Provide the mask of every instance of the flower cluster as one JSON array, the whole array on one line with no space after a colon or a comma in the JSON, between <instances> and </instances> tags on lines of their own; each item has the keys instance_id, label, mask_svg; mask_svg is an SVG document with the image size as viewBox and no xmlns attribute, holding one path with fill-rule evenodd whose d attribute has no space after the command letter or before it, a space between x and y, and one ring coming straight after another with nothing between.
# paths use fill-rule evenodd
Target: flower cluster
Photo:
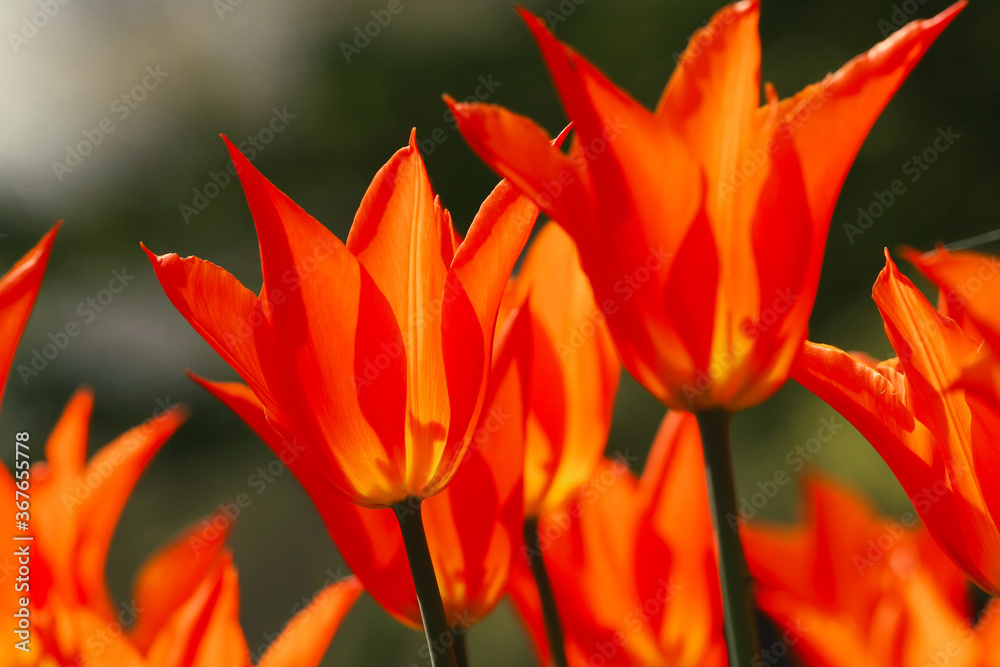
<instances>
[{"instance_id":1,"label":"flower cluster","mask_svg":"<svg viewBox=\"0 0 1000 667\"><path fill-rule=\"evenodd\" d=\"M259 238L263 284L256 293L208 260L145 251L173 306L242 379L237 383L191 378L231 409L287 464L308 494L353 575L328 587L294 617L257 664L266 667L318 665L341 620L363 590L400 623L424 631L433 667L468 665L465 635L506 597L514 603L543 664L633 667L700 667L774 664L789 653L808 666L996 665L1000 642L995 600L977 616L966 582L1000 597L1000 462L995 445L1000 414L1000 258L967 251L903 251L906 259L941 290L935 308L887 256L872 293L896 357L882 361L806 340L831 218L843 180L877 115L965 2L931 19L913 21L821 81L786 99L760 80L759 4L745 0L724 8L693 37L653 112L634 100L523 10L572 125L553 138L531 120L494 105L446 100L464 138L502 178L462 235L434 192L414 134L375 176L343 241L269 181L227 140ZM184 408L170 408L86 458L91 392L75 394L46 442L46 462L0 475L3 496L12 499L31 480L34 573L23 596L7 585L0 594L5 637L17 636L22 598L30 596L31 646L0 643L3 665L247 666L252 656L240 627L236 569L222 529L189 550L186 532L150 558L137 577L131 603L115 605L103 576L112 534L132 488L152 457L185 420ZM916 510L895 520L879 516L859 494L821 476L807 478L804 522L785 527L738 520L728 431L732 414L766 400L791 377L852 422L890 466ZM622 367L668 409L647 461L605 451ZM42 282L55 228L0 281L0 370L6 373ZM757 610L772 620L779 639L762 645Z\"/></svg>"}]
</instances>

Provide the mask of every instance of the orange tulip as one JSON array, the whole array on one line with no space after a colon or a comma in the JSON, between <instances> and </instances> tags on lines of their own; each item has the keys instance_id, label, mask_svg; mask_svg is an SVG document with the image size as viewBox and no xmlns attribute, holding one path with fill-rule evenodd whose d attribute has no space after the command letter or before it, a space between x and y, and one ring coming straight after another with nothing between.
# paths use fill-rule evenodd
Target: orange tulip
<instances>
[{"instance_id":1,"label":"orange tulip","mask_svg":"<svg viewBox=\"0 0 1000 667\"><path fill-rule=\"evenodd\" d=\"M377 174L361 204L346 245L266 180L232 144L228 145L248 198L260 241L264 285L257 297L224 270L200 259L148 253L167 296L191 324L245 380L266 410L268 422L284 441L299 443L305 449L299 466L312 469L314 483L332 488L343 498L368 507L387 507L411 497L431 497L447 486L470 442L486 395L496 315L506 281L534 223L538 209L505 182L484 202L464 241L455 233L449 214L435 197L413 136Z\"/></svg>"},{"instance_id":2,"label":"orange tulip","mask_svg":"<svg viewBox=\"0 0 1000 667\"><path fill-rule=\"evenodd\" d=\"M501 321L507 317L506 311L518 307L530 310L532 340L531 345L530 396L524 450L525 516L532 517L558 509L590 478L603 457L620 373L620 366L601 312L597 307L588 279L582 271L573 241L561 228L549 222L539 233L530 246L519 274L509 282L501 312Z\"/></svg>"},{"instance_id":3,"label":"orange tulip","mask_svg":"<svg viewBox=\"0 0 1000 667\"><path fill-rule=\"evenodd\" d=\"M665 405L695 412L720 407L732 412L761 402L783 383L802 344L815 295L830 218L841 184L866 134L884 106L933 41L966 3L960 2L934 19L911 23L834 74L782 101L771 85L766 86L766 104L760 105L758 2L747 0L726 7L692 38L654 113L629 97L576 52L557 41L537 18L522 12L538 43L564 105L578 132L566 155L548 145L546 133L530 120L493 105L448 101L467 141L490 166L518 186L573 236L625 367Z\"/></svg>"},{"instance_id":4,"label":"orange tulip","mask_svg":"<svg viewBox=\"0 0 1000 667\"><path fill-rule=\"evenodd\" d=\"M53 242L60 225L58 222L39 242L36 246L12 267L0 280L0 360L0 398L2 398L9 369L22 333L26 324L40 287Z\"/></svg>"},{"instance_id":5,"label":"orange tulip","mask_svg":"<svg viewBox=\"0 0 1000 667\"><path fill-rule=\"evenodd\" d=\"M889 465L937 542L974 581L989 592L1000 593L1000 533L996 519L1000 514L1000 487L995 483L998 460L995 438L1000 429L1000 415L975 393L955 384L974 361L981 344L952 319L937 311L896 267L887 254L887 264L875 284L872 294L883 318L888 339L899 357L878 363L866 357L850 355L833 347L808 342L791 376L853 423Z\"/></svg>"},{"instance_id":6,"label":"orange tulip","mask_svg":"<svg viewBox=\"0 0 1000 667\"><path fill-rule=\"evenodd\" d=\"M505 592L514 554L520 553L523 512L522 457L524 418L531 334L527 311L513 314L505 327L498 328L490 390L481 419L455 478L442 492L422 502L422 516L447 620L456 634L462 636L470 626L488 616ZM422 621L408 559L397 518L391 509L365 508L343 500L316 479L316 471L299 464L294 451L269 424L264 407L249 387L240 383L213 382L191 376L241 417L274 450L286 453L281 457L310 492L331 536L349 566L375 600L401 623L420 629Z\"/></svg>"},{"instance_id":7,"label":"orange tulip","mask_svg":"<svg viewBox=\"0 0 1000 667\"><path fill-rule=\"evenodd\" d=\"M783 629L778 641L764 648L763 664L772 664L788 652L798 655L805 665L820 667L924 667L929 664L977 665L983 640L968 624L972 608L965 586L966 579L917 525L917 516L909 511L896 518L880 517L859 495L830 481L812 477L806 485L806 520L794 526L749 525L742 530L752 571L757 582L759 604Z\"/></svg>"},{"instance_id":8,"label":"orange tulip","mask_svg":"<svg viewBox=\"0 0 1000 667\"><path fill-rule=\"evenodd\" d=\"M601 664L619 667L710 667L727 665L711 523L697 425L693 416L674 411L664 419L641 479L636 480L622 460L605 461L566 509L543 515L540 522L540 553L527 552L526 557L545 557L565 631L569 664ZM538 596L523 560L512 583L512 596L544 658L548 651Z\"/></svg>"},{"instance_id":9,"label":"orange tulip","mask_svg":"<svg viewBox=\"0 0 1000 667\"><path fill-rule=\"evenodd\" d=\"M30 581L32 638L28 655L14 647L10 640L0 645L0 656L4 665L120 665L134 667L245 667L251 658L238 621L238 588L231 556L224 549L226 530L208 536L198 527L187 531L146 563L137 579L132 601L117 607L111 603L105 582L106 558L114 530L128 496L152 456L184 420L183 411L172 407L118 438L85 463L89 418L94 399L87 389L74 395L45 445L46 460L29 468L32 532ZM341 618L360 593L360 586L351 579L331 585L295 618L258 664L267 667L317 666ZM14 483L6 469L0 469L0 485L13 506ZM5 627L18 607L17 599L0 598ZM190 541L197 537L201 548L193 550ZM131 620L135 624L127 631L123 628ZM15 587L4 586L4 596Z\"/></svg>"}]
</instances>

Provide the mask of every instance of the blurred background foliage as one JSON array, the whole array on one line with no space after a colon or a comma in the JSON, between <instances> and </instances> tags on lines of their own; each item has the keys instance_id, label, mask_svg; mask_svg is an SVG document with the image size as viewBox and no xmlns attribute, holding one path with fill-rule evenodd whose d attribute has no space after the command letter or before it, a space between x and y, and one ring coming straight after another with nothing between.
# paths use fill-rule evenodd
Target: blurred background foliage
<instances>
[{"instance_id":1,"label":"blurred background foliage","mask_svg":"<svg viewBox=\"0 0 1000 667\"><path fill-rule=\"evenodd\" d=\"M125 601L139 563L179 530L244 491L254 499L237 521L231 542L240 571L244 628L255 652L291 616L294 605L344 569L315 512L289 472L259 474L274 459L247 427L185 377L187 367L216 380L236 377L167 303L139 246L140 239L155 251L194 254L225 266L253 290L261 283L256 239L243 194L234 180L214 191L210 175L224 170L228 160L219 132L239 143L265 129L277 110L288 120L253 159L263 173L343 239L370 178L416 127L435 188L463 230L497 179L471 153L446 118L441 92L460 98L479 95L537 119L553 133L566 122L536 49L507 0L401 0L403 9L356 53L358 32L389 4L384 0L289 0L67 1L33 34L24 19L40 11L38 0L7 0L0 9L6 44L0 46L4 122L0 142L0 269L5 270L59 218L66 220L5 395L0 441L23 429L34 434L35 455L69 395L84 382L97 390L91 451L171 402L186 402L193 415L153 463L133 494L115 538L108 572L116 595ZM997 150L1000 4L974 0L927 55L877 122L844 186L832 223L811 338L884 357L891 353L869 292L883 261L882 248L951 242L997 228L1000 185ZM645 104L654 105L688 37L720 7L717 1L526 0L526 7L549 18L557 33ZM771 401L736 418L736 453L740 494L747 498L778 471L797 472L795 449L816 438L826 418L843 427L815 453L806 470L822 470L861 487L893 517L907 510L907 500L881 460L856 432L819 401L791 383ZM875 44L907 8L918 8L909 18L929 17L947 6L945 0L765 0L762 11L763 77L788 96ZM349 616L324 665L418 665L421 636L394 624L368 598ZM646 453L664 410L629 378L624 379L608 449ZM528 645L512 612L506 606L469 635L474 665L532 664ZM71 320L83 329L40 374L23 381L16 370ZM898 178L908 188L863 234L851 237L844 230ZM940 127L961 135L915 183L903 171L908 160L932 146ZM114 127L69 173L53 167L105 117ZM768 520L794 517L801 473L758 512ZM92 316L83 305L106 287L115 269L134 276L125 290ZM141 84L149 66L163 79L130 105L119 97Z\"/></svg>"}]
</instances>

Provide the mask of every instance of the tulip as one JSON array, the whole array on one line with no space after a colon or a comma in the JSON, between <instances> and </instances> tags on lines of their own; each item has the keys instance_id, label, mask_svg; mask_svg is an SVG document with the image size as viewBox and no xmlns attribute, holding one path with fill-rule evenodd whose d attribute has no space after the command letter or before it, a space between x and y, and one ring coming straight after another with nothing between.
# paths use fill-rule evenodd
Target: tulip
<instances>
[{"instance_id":1,"label":"tulip","mask_svg":"<svg viewBox=\"0 0 1000 667\"><path fill-rule=\"evenodd\" d=\"M419 507L427 532L428 546L450 632L460 655L464 652L465 636L471 626L489 615L505 592L514 555L520 552L521 526L523 522L522 453L525 426L524 417L531 338L527 309L512 313L506 325L498 330L490 391L476 432L458 472L445 490L421 503ZM420 629L422 620L401 529L392 510L362 507L344 500L311 478L316 474L294 457L294 451L269 424L264 407L248 386L241 383L211 382L193 375L193 379L231 408L274 450L287 453L282 458L311 492L329 533L347 563L372 597L395 618L409 627ZM448 644L435 636L437 649Z\"/></svg>"},{"instance_id":2,"label":"tulip","mask_svg":"<svg viewBox=\"0 0 1000 667\"><path fill-rule=\"evenodd\" d=\"M532 242L520 273L508 283L501 312L501 322L507 317L504 311L516 307L531 313L531 365L524 453L524 544L527 549L538 548L538 517L561 508L592 475L603 458L621 368L606 328L604 313L598 308L572 239L558 226L549 222ZM557 665L566 665L562 625L542 556L529 561L538 588Z\"/></svg>"},{"instance_id":3,"label":"tulip","mask_svg":"<svg viewBox=\"0 0 1000 667\"><path fill-rule=\"evenodd\" d=\"M541 516L539 549L526 552L529 558L545 557L564 624L569 664L602 664L619 667L720 667L727 662L714 548L697 424L691 415L672 411L662 423L641 478L637 480L621 457L604 461L568 506ZM537 645L544 665L550 652L540 601L529 572L522 565L512 581L512 596Z\"/></svg>"},{"instance_id":4,"label":"tulip","mask_svg":"<svg viewBox=\"0 0 1000 667\"><path fill-rule=\"evenodd\" d=\"M311 473L299 476L313 498L325 497L330 489L344 499L369 508L393 507L402 530L434 665L455 663L451 647L440 657L434 648L437 637L449 631L420 515L420 501L446 489L468 448L487 394L496 319L504 286L537 217L537 208L508 183L501 183L483 204L464 240L456 233L449 214L435 197L413 131L409 142L377 174L361 204L345 244L269 182L226 140L251 207L260 245L264 286L257 297L221 268L197 258L148 253L164 291L183 316L243 378L263 406L269 426L287 443L298 443L304 451L298 465Z\"/></svg>"},{"instance_id":5,"label":"tulip","mask_svg":"<svg viewBox=\"0 0 1000 667\"><path fill-rule=\"evenodd\" d=\"M768 84L765 105L760 105L759 3L746 0L726 7L692 38L654 113L637 103L576 52L554 39L539 19L521 11L539 45L566 110L578 133L567 155L548 145L545 132L530 120L493 105L449 101L462 134L485 162L528 194L575 238L599 303L610 305L608 323L625 367L667 406L695 412L719 406L733 412L763 401L783 383L803 340L815 295L830 218L844 178L872 123L929 46L966 3L960 2L933 19L913 22L825 79L782 101Z\"/></svg>"},{"instance_id":6,"label":"tulip","mask_svg":"<svg viewBox=\"0 0 1000 667\"><path fill-rule=\"evenodd\" d=\"M580 265L575 243L559 226L547 223L530 245L519 273L510 280L504 299L501 322L508 316L505 311L517 307L529 309L531 324L531 347L530 392L525 441L525 515L530 518L558 509L589 479L603 458L620 372L620 366L605 325L606 315L595 302L590 284Z\"/></svg>"},{"instance_id":7,"label":"tulip","mask_svg":"<svg viewBox=\"0 0 1000 667\"><path fill-rule=\"evenodd\" d=\"M758 648L745 562L737 535L722 528L725 515L734 512L727 414L763 402L784 383L806 337L832 211L847 171L878 114L938 35L966 4L962 0L932 20L915 21L820 82L783 101L769 83L765 88L766 104L760 105L759 2L746 0L724 8L692 38L653 113L631 98L580 55L554 38L541 21L523 10L577 134L566 155L548 145L546 132L529 119L491 104L448 102L464 137L485 162L524 191L575 239L598 303L610 314L608 325L625 368L668 407L699 413L716 528L733 666L744 664Z\"/></svg>"},{"instance_id":8,"label":"tulip","mask_svg":"<svg viewBox=\"0 0 1000 667\"><path fill-rule=\"evenodd\" d=\"M806 666L923 667L928 664L982 665L985 632L970 627L971 604L963 576L918 525L916 514L908 511L894 518L879 516L859 494L830 480L813 476L806 484L806 520L793 526L747 525L743 534L757 587L757 602L781 627L780 639L762 659L762 664L785 653L794 653Z\"/></svg>"},{"instance_id":9,"label":"tulip","mask_svg":"<svg viewBox=\"0 0 1000 667\"><path fill-rule=\"evenodd\" d=\"M249 665L250 654L239 623L237 575L224 545L229 529L206 531L203 525L190 528L147 561L138 575L131 602L116 608L109 596L105 579L109 546L124 505L150 459L184 420L184 411L173 407L117 438L86 461L88 424L94 398L88 389L75 393L45 445L46 460L17 471L18 485L28 480L31 499L31 560L30 595L33 638L28 656L9 641L0 645L2 664L20 665L77 664L110 664L137 667L207 667L211 665ZM319 664L338 625L362 589L354 579L348 579L328 586L291 622L258 663L258 667L314 667ZM5 625L10 625L24 592L9 596L16 588L9 586L0 600ZM0 468L0 488L13 505L15 482L5 468ZM230 521L220 514L207 522Z\"/></svg>"},{"instance_id":10,"label":"tulip","mask_svg":"<svg viewBox=\"0 0 1000 667\"><path fill-rule=\"evenodd\" d=\"M367 507L389 507L406 499L431 497L447 486L468 446L487 392L495 319L506 281L533 225L538 210L508 184L501 184L484 203L463 241L454 230L449 213L434 195L414 135L377 174L360 206L346 245L264 178L232 144L228 144L249 201L260 243L264 286L257 297L223 269L198 258L148 253L164 291L183 316L243 378L265 407L271 427L287 441L298 441L305 448L304 459L322 481L345 499Z\"/></svg>"},{"instance_id":11,"label":"tulip","mask_svg":"<svg viewBox=\"0 0 1000 667\"><path fill-rule=\"evenodd\" d=\"M888 464L938 544L978 585L995 594L1000 592L1000 531L995 517L1000 517L1000 494L995 483L998 461L994 435L1000 431L1000 414L977 395L959 384L962 375L976 360L981 344L954 320L936 310L886 255L886 265L875 284L872 295L885 323L885 331L898 357L881 362L862 355L853 356L832 346L807 343L793 373L793 378L852 422Z\"/></svg>"}]
</instances>

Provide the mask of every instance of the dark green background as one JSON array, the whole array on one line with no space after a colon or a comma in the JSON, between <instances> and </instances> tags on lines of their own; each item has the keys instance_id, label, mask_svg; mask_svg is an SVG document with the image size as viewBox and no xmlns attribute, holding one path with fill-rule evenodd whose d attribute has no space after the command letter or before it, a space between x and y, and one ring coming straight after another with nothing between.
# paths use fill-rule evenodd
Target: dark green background
<instances>
[{"instance_id":1,"label":"dark green background","mask_svg":"<svg viewBox=\"0 0 1000 667\"><path fill-rule=\"evenodd\" d=\"M463 230L495 180L446 121L440 95L471 96L482 76L500 84L488 100L528 114L553 131L566 123L536 49L508 1L402 0L403 10L348 64L341 47L388 2L243 1L222 16L210 0L163 3L106 1L68 3L16 53L9 43L0 44L4 120L0 148L0 256L3 271L60 217L67 220L14 365L23 363L70 319L80 322L84 331L28 385L12 373L4 403L0 438L27 429L39 444L73 390L85 382L97 390L91 450L151 415L160 402L185 402L193 417L158 456L134 492L114 540L109 575L115 594L125 600L138 563L174 533L244 491L255 497L236 526L231 545L240 569L244 628L254 650L289 617L293 604L316 590L340 562L305 494L287 471L258 496L247 479L272 459L269 452L243 424L184 377L185 367L215 379L236 377L167 303L138 244L142 239L155 251L197 255L226 267L255 291L261 282L256 240L242 191L233 182L187 225L180 211L228 160L219 132L238 140L265 127L275 106L296 116L254 161L264 174L343 239L370 178L417 126L419 138L446 137L424 156L435 187ZM869 293L883 262L881 248L954 241L997 228L997 65L1000 5L983 0L973 3L942 36L881 116L851 170L833 218L811 338L884 356L890 352ZM688 36L720 6L714 2L564 2L575 9L555 31L647 105L655 103ZM881 40L880 21L892 21L894 4L867 0L766 0L762 8L763 75L785 97ZM796 386L789 386L765 405L737 416L736 455L741 493L747 496L778 470L791 471L785 455L811 438L834 412ZM416 662L420 636L393 623L366 598L346 621L324 664L403 666ZM908 503L882 461L853 429L846 425L819 453L814 464L865 489L894 517L905 511ZM842 227L899 178L909 157L931 146L938 129L951 127L961 137L867 232L850 243ZM609 449L646 450L664 411L628 378L622 385ZM506 606L470 635L472 662L480 667L530 662L525 637ZM116 127L74 171L58 182L51 165L107 115ZM75 309L123 267L137 278L92 323L84 323ZM148 64L170 73L124 120L111 112L112 99L139 83ZM761 512L769 518L791 518L799 495L797 475ZM3 29L14 33L38 5L18 0L0 10ZM938 0L914 3L923 18L948 6ZM528 2L533 12L559 11L560 2Z\"/></svg>"}]
</instances>

